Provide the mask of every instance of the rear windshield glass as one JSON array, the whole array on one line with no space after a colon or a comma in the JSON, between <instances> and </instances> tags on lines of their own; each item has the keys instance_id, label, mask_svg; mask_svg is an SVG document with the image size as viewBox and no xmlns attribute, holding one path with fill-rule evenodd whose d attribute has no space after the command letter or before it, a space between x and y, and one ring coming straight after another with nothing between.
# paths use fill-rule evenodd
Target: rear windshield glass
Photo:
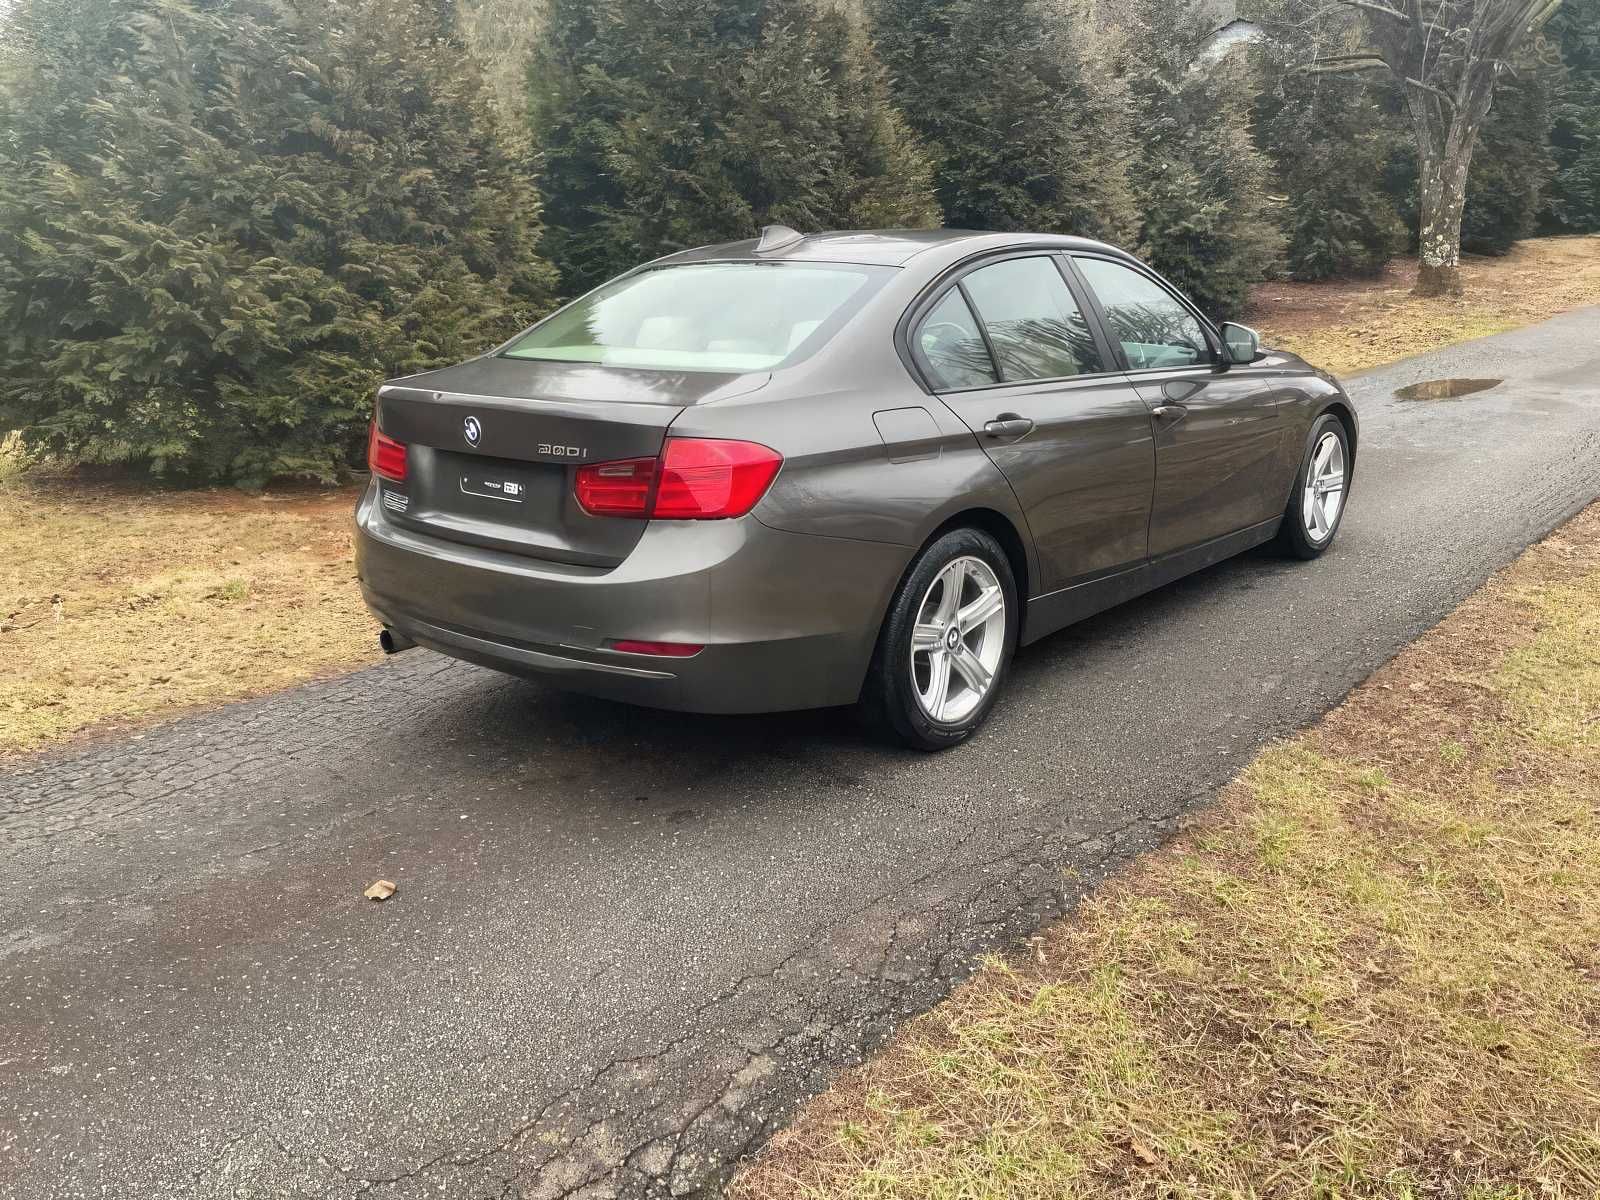
<instances>
[{"instance_id":1,"label":"rear windshield glass","mask_svg":"<svg viewBox=\"0 0 1600 1200\"><path fill-rule=\"evenodd\" d=\"M846 264L740 263L690 264L652 269L608 284L545 320L506 348L509 357L659 369L738 373L770 369L816 350L881 286L895 268Z\"/></svg>"}]
</instances>

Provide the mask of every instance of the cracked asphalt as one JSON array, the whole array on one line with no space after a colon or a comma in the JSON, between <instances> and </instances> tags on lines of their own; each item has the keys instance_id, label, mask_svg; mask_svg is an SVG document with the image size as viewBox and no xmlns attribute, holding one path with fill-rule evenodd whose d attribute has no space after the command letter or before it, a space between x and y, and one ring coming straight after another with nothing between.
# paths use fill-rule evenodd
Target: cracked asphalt
<instances>
[{"instance_id":1,"label":"cracked asphalt","mask_svg":"<svg viewBox=\"0 0 1600 1200\"><path fill-rule=\"evenodd\" d=\"M1026 650L995 718L976 742L932 759L871 744L839 713L728 720L657 714L559 694L420 652L332 681L0 767L0 1196L22 1198L655 1196L707 1194L805 1098L970 972L981 954L1025 937L1212 797L1264 742L1309 722L1505 562L1600 493L1600 308L1415 359L1353 382L1365 422L1353 498L1338 546L1313 565L1247 555ZM1506 377L1502 387L1454 402L1397 402L1397 386L1445 376ZM397 881L398 897L380 906L360 898L374 878Z\"/></svg>"}]
</instances>

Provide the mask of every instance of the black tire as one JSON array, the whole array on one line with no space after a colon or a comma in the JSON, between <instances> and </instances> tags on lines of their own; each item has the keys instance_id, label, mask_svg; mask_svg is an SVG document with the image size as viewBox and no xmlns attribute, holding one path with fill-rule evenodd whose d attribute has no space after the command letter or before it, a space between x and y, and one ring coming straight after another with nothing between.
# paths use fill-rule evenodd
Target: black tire
<instances>
[{"instance_id":1,"label":"black tire","mask_svg":"<svg viewBox=\"0 0 1600 1200\"><path fill-rule=\"evenodd\" d=\"M1281 553L1304 560L1316 559L1334 543L1348 504L1352 462L1348 429L1336 414L1329 412L1318 417L1309 432L1275 545ZM1308 476L1318 448L1329 433L1337 438L1344 468L1344 490L1331 526L1324 531L1315 530L1305 516L1305 494Z\"/></svg>"},{"instance_id":2,"label":"black tire","mask_svg":"<svg viewBox=\"0 0 1600 1200\"><path fill-rule=\"evenodd\" d=\"M913 748L931 752L946 749L965 741L986 720L1004 684L1017 642L1021 616L1015 579L1007 556L992 535L975 528L957 528L942 535L920 553L896 591L885 618L863 690L860 706L863 717L876 732ZM944 570L962 558L975 558L986 564L1000 586L1004 601L1004 628L998 661L986 693L973 709L952 722L933 719L923 705L914 682L912 636L920 608Z\"/></svg>"}]
</instances>

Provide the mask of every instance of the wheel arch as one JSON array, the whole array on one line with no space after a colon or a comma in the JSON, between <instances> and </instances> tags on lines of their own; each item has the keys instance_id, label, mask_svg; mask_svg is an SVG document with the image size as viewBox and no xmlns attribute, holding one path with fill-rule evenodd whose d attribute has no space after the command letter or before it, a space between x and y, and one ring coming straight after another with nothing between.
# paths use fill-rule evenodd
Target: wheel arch
<instances>
[{"instance_id":1,"label":"wheel arch","mask_svg":"<svg viewBox=\"0 0 1600 1200\"><path fill-rule=\"evenodd\" d=\"M1019 611L1019 636L1026 622L1027 604L1033 582L1027 544L1022 533L1010 517L993 508L977 506L964 509L945 518L924 540L911 557L906 569L909 572L923 552L936 540L952 530L965 527L978 529L989 534L998 542L1006 556L1016 585Z\"/></svg>"},{"instance_id":2,"label":"wheel arch","mask_svg":"<svg viewBox=\"0 0 1600 1200\"><path fill-rule=\"evenodd\" d=\"M1349 477L1353 479L1358 449L1359 427L1353 408L1345 398L1332 398L1319 409L1313 421L1325 414L1332 413L1339 419L1345 430L1349 447L1350 461L1348 469Z\"/></svg>"},{"instance_id":3,"label":"wheel arch","mask_svg":"<svg viewBox=\"0 0 1600 1200\"><path fill-rule=\"evenodd\" d=\"M907 743L923 750L940 749L964 739L971 732L970 727L948 741L930 740L931 735L909 732L904 715L895 715L899 685L884 674L892 653L888 636L898 600L905 595L907 583L926 553L938 540L957 530L976 530L987 534L996 542L1010 567L1017 592L1019 612L1013 646L1020 645L1026 620L1028 587L1032 577L1029 560L1030 547L1016 520L1000 510L980 504L971 504L942 516L912 552L894 587L882 616L860 696L862 710L870 724L894 732ZM995 699L992 691L981 710L985 712ZM897 671L891 677L903 681Z\"/></svg>"}]
</instances>

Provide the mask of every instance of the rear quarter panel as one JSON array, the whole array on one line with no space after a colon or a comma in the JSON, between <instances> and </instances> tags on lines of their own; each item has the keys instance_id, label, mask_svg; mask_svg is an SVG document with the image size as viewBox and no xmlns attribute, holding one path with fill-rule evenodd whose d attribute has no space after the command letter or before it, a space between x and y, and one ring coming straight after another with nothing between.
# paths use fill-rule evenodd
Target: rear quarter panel
<instances>
[{"instance_id":1,"label":"rear quarter panel","mask_svg":"<svg viewBox=\"0 0 1600 1200\"><path fill-rule=\"evenodd\" d=\"M690 409L672 426L674 436L736 437L761 442L784 454L784 467L753 515L771 527L795 533L879 543L905 564L934 531L959 512L974 508L991 509L1010 520L1028 551L1030 578L1037 578L1027 528L1009 484L956 414L906 380L903 386L869 390L854 389L784 398L770 396Z\"/></svg>"}]
</instances>

